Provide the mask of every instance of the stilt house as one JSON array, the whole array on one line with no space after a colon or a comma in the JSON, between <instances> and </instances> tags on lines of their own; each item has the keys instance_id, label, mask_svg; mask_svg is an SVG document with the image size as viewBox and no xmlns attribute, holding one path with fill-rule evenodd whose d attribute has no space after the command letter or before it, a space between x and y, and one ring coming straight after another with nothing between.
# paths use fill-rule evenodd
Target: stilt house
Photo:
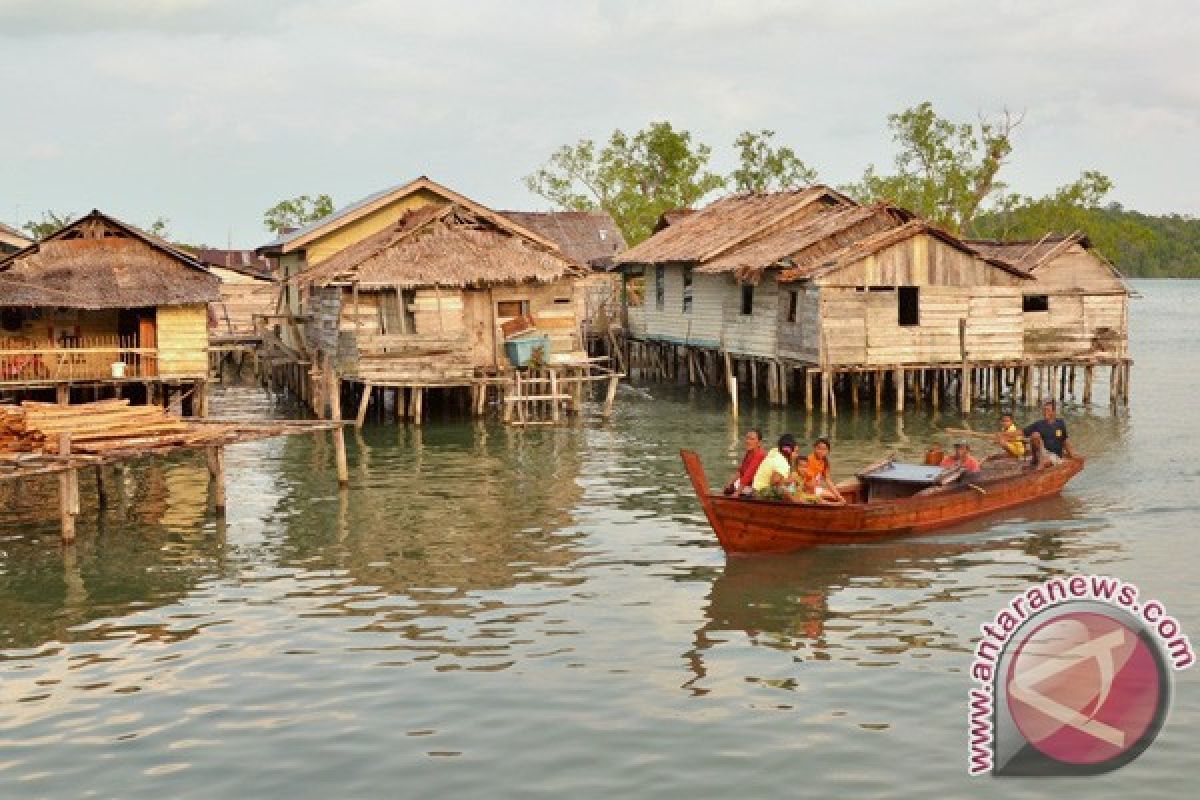
<instances>
[{"instance_id":1,"label":"stilt house","mask_svg":"<svg viewBox=\"0 0 1200 800\"><path fill-rule=\"evenodd\" d=\"M523 327L539 330L550 338L550 356L578 354L581 348L575 292L577 282L587 270L565 256L554 243L532 234L508 219L473 203L430 203L406 212L396 222L319 262L298 276L310 301L307 347L322 361L331 360L343 379L378 386L414 387L467 386L479 375L495 374L505 369L504 332Z\"/></svg>"},{"instance_id":2,"label":"stilt house","mask_svg":"<svg viewBox=\"0 0 1200 800\"><path fill-rule=\"evenodd\" d=\"M97 210L0 261L0 388L24 389L57 386L61 400L76 386L144 385L148 395L165 387L202 388L208 365L208 304L217 300L219 280L191 255Z\"/></svg>"}]
</instances>

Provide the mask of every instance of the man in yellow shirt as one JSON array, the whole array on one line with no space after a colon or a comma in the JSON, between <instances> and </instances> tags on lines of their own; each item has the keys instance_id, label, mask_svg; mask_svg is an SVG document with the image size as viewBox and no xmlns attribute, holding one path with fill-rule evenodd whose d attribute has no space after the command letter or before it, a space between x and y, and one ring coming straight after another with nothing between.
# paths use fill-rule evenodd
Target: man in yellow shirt
<instances>
[{"instance_id":1,"label":"man in yellow shirt","mask_svg":"<svg viewBox=\"0 0 1200 800\"><path fill-rule=\"evenodd\" d=\"M1023 458L1026 452L1022 431L1015 425L1012 414L1006 412L1001 415L1000 422L1001 432L999 436L999 442L1002 448L1010 455L1017 458Z\"/></svg>"}]
</instances>

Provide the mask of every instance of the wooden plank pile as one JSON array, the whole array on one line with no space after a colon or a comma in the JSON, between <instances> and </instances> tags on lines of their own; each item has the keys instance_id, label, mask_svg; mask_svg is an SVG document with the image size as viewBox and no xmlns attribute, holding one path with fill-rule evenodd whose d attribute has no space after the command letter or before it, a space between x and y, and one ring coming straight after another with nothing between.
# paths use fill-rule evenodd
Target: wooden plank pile
<instances>
[{"instance_id":1,"label":"wooden plank pile","mask_svg":"<svg viewBox=\"0 0 1200 800\"><path fill-rule=\"evenodd\" d=\"M228 431L218 426L200 428L170 414L160 406L132 406L127 399L115 399L82 404L68 405L27 401L19 406L0 406L0 452L30 452L57 453L59 434L67 432L71 433L71 450L75 453L102 453L115 450L148 449L176 446L194 446L222 439Z\"/></svg>"}]
</instances>

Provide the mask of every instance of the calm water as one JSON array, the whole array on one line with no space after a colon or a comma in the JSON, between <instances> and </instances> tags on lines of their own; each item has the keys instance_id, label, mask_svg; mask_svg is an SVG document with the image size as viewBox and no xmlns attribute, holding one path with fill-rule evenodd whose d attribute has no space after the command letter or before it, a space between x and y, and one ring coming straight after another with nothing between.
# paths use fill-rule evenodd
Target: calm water
<instances>
[{"instance_id":1,"label":"calm water","mask_svg":"<svg viewBox=\"0 0 1200 800\"><path fill-rule=\"evenodd\" d=\"M726 561L703 521L675 455L681 444L698 448L719 482L734 462L738 433L715 394L653 387L623 394L609 426L518 432L492 425L375 426L349 437L353 488L337 494L329 444L304 437L241 445L229 451L229 514L222 522L209 513L203 460L192 456L131 469L106 515L83 514L78 545L64 552L32 486L0 510L0 796L8 797L199 798L228 797L747 797L931 795L1040 796L1047 790L1105 798L1189 793L1200 773L1193 755L1200 730L1200 670L1180 674L1172 713L1157 743L1133 765L1107 776L1064 783L966 779L964 695L973 633L1013 593L1056 574L1092 570L1121 576L1162 600L1200 642L1197 524L1200 520L1195 371L1200 367L1200 284L1139 283L1144 297L1132 303L1135 365L1131 414L1069 411L1073 440L1092 460L1063 497L944 535L871 546L822 549L790 557ZM831 433L841 475L889 450L918 455L938 426L959 424L954 415L843 416L834 423L760 408L742 416L770 432ZM260 393L230 390L216 401L220 411L273 413Z\"/></svg>"}]
</instances>

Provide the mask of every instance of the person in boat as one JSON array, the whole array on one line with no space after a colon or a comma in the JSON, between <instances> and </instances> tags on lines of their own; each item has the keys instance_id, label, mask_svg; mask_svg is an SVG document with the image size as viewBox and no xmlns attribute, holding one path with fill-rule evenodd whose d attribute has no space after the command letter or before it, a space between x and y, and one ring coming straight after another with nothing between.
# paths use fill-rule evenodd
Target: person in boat
<instances>
[{"instance_id":1,"label":"person in boat","mask_svg":"<svg viewBox=\"0 0 1200 800\"><path fill-rule=\"evenodd\" d=\"M1046 446L1040 433L1034 432L1030 437L1031 464L1034 469L1045 469L1058 465L1062 461L1061 457L1050 451Z\"/></svg>"},{"instance_id":2,"label":"person in boat","mask_svg":"<svg viewBox=\"0 0 1200 800\"><path fill-rule=\"evenodd\" d=\"M752 428L744 434L745 452L737 472L724 488L724 495L754 495L753 483L757 470L767 455L767 451L762 445L762 432L756 428Z\"/></svg>"},{"instance_id":3,"label":"person in boat","mask_svg":"<svg viewBox=\"0 0 1200 800\"><path fill-rule=\"evenodd\" d=\"M828 455L832 446L826 437L819 437L814 443L812 452L802 461L798 461L796 467L797 476L796 480L801 489L797 499L808 502L843 504L845 500L838 490L831 476L831 468Z\"/></svg>"},{"instance_id":4,"label":"person in boat","mask_svg":"<svg viewBox=\"0 0 1200 800\"><path fill-rule=\"evenodd\" d=\"M945 457L939 466L943 469L951 469L958 468L962 470L965 477L980 472L981 468L980 462L971 455L969 443L961 439L954 444L954 453Z\"/></svg>"},{"instance_id":5,"label":"person in boat","mask_svg":"<svg viewBox=\"0 0 1200 800\"><path fill-rule=\"evenodd\" d=\"M1015 424L1013 416L1010 412L1003 412L1000 418L1000 432L998 440L1001 446L1008 455L1019 459L1025 457L1026 451L1023 432Z\"/></svg>"},{"instance_id":6,"label":"person in boat","mask_svg":"<svg viewBox=\"0 0 1200 800\"><path fill-rule=\"evenodd\" d=\"M792 462L796 452L796 440L792 434L786 433L779 437L776 447L771 449L759 466L753 479L752 486L755 496L763 499L790 500L796 488L792 478Z\"/></svg>"},{"instance_id":7,"label":"person in boat","mask_svg":"<svg viewBox=\"0 0 1200 800\"><path fill-rule=\"evenodd\" d=\"M1043 418L1026 426L1024 430L1025 436L1032 439L1034 434L1039 435L1045 450L1060 458L1074 458L1075 455L1071 446L1065 422L1057 417L1056 410L1056 401L1052 398L1046 398L1042 404Z\"/></svg>"}]
</instances>

